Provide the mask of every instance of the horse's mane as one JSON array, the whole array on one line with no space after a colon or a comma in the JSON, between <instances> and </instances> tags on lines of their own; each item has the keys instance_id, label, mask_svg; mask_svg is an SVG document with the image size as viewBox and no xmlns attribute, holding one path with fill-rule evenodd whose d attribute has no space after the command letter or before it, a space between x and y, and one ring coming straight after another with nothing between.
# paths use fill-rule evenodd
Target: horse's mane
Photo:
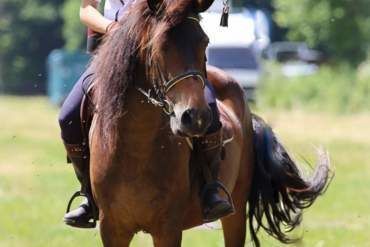
<instances>
[{"instance_id":1,"label":"horse's mane","mask_svg":"<svg viewBox=\"0 0 370 247\"><path fill-rule=\"evenodd\" d=\"M112 141L110 134L117 131L112 130L117 126L118 120L124 115L125 109L125 96L128 88L134 84L136 68L139 63L145 64L149 57L154 61L161 60L162 48L166 41L170 30L183 21L192 10L193 4L193 0L164 0L156 13L153 13L149 8L146 0L137 0L130 8L120 22L120 27L112 34L106 37L97 54L91 64L95 71L95 76L96 102L98 106L100 126L105 136ZM148 74L151 68L146 68Z\"/></svg>"}]
</instances>

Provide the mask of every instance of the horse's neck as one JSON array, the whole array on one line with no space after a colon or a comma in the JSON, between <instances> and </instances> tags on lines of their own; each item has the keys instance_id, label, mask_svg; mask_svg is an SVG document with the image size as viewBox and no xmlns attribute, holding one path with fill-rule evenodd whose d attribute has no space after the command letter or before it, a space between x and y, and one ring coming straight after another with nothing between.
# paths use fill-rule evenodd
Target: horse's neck
<instances>
[{"instance_id":1,"label":"horse's neck","mask_svg":"<svg viewBox=\"0 0 370 247\"><path fill-rule=\"evenodd\" d=\"M139 147L143 147L148 146L148 148L153 146L153 142L157 135L160 129L165 127L165 120L161 114L161 109L157 108L152 105L149 105L143 95L142 95L134 88L130 88L127 94L127 99L126 110L125 114L120 122L120 126L119 130L124 144L139 145Z\"/></svg>"},{"instance_id":2,"label":"horse's neck","mask_svg":"<svg viewBox=\"0 0 370 247\"><path fill-rule=\"evenodd\" d=\"M127 158L126 162L134 165L141 169L152 169L156 163L156 169L161 169L166 167L166 163L188 162L189 156L189 149L184 139L179 137L174 136L170 129L168 117L162 113L162 109L154 106L148 103L146 98L133 87L127 93L127 109L126 113L120 122L119 133L120 144L119 145Z\"/></svg>"},{"instance_id":3,"label":"horse's neck","mask_svg":"<svg viewBox=\"0 0 370 247\"><path fill-rule=\"evenodd\" d=\"M127 95L126 109L126 113L121 122L122 130L123 134L133 135L138 137L130 141L141 142L141 144L150 143L152 139L156 134L159 128L164 124L164 120L161 114L161 110L158 108L148 104L146 99L144 95L139 92L136 87L149 88L150 84L145 76L145 68L141 66L137 68L137 79L134 83L135 86L130 87L126 93ZM139 138L142 136L147 138Z\"/></svg>"},{"instance_id":4,"label":"horse's neck","mask_svg":"<svg viewBox=\"0 0 370 247\"><path fill-rule=\"evenodd\" d=\"M134 87L127 92L126 113L119 123L119 141L115 155L120 164L124 167L126 179L127 181L151 174L153 184L160 184L172 182L187 177L190 152L185 140L184 139L173 135L170 129L168 117L162 113L162 109L147 103L144 96L140 94ZM158 177L161 177L166 174L167 181L157 181Z\"/></svg>"}]
</instances>

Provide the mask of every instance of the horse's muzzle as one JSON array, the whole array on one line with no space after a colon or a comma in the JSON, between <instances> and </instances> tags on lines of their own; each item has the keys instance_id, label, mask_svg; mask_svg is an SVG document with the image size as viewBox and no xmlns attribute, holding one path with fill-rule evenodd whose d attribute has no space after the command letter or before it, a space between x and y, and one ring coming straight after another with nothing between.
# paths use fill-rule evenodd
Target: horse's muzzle
<instances>
[{"instance_id":1,"label":"horse's muzzle","mask_svg":"<svg viewBox=\"0 0 370 247\"><path fill-rule=\"evenodd\" d=\"M208 108L200 109L190 108L184 111L181 116L180 120L181 124L181 128L180 126L181 131L190 137L198 136L202 135L206 132L212 121L212 115L211 110L207 107Z\"/></svg>"}]
</instances>

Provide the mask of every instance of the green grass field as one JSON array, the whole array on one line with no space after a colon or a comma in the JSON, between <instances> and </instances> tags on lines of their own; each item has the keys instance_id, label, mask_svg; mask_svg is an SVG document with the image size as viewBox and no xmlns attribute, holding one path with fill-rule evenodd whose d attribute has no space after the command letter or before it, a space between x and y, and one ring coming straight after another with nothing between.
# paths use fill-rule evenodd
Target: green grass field
<instances>
[{"instance_id":1,"label":"green grass field","mask_svg":"<svg viewBox=\"0 0 370 247\"><path fill-rule=\"evenodd\" d=\"M65 154L59 135L57 120L58 109L50 105L45 98L0 97L0 247L47 246L101 246L98 230L81 230L69 228L63 224L62 219L67 201L78 186L71 167L65 164ZM344 115L326 115L318 113L307 113L298 111L284 112L266 112L259 113L269 121L288 148L298 158L305 157L313 163L315 159L314 153L317 146L322 145L329 150L336 175L325 196L317 200L316 204L306 211L302 226L295 234L303 234L304 239L295 245L300 246L370 246L370 114ZM223 246L222 234L221 230L194 229L186 232L183 237L183 247ZM141 233L136 236L132 246L140 247L151 246L151 239L146 235ZM261 233L262 246L282 246L279 243ZM249 241L245 246L252 246Z\"/></svg>"}]
</instances>

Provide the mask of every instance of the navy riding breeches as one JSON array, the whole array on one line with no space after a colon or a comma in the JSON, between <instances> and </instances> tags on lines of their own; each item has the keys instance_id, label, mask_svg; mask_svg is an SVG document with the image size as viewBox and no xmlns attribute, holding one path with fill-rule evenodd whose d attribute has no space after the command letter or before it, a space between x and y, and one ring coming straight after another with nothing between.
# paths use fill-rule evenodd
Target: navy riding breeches
<instances>
[{"instance_id":1,"label":"navy riding breeches","mask_svg":"<svg viewBox=\"0 0 370 247\"><path fill-rule=\"evenodd\" d=\"M64 142L70 144L81 144L83 141L83 136L82 132L81 123L80 109L82 100L87 89L92 82L92 78L93 72L91 69L87 69L81 76L74 86L69 94L65 100L62 106L59 116L59 122L61 129L61 136Z\"/></svg>"},{"instance_id":2,"label":"navy riding breeches","mask_svg":"<svg viewBox=\"0 0 370 247\"><path fill-rule=\"evenodd\" d=\"M80 109L82 100L85 93L93 80L93 72L91 68L88 68L82 75L76 83L66 99L63 104L61 110L59 117L59 122L61 129L61 135L64 142L70 144L81 144L83 141L83 136L82 132L81 125ZM217 108L215 94L213 86L206 79L206 85L204 91L205 97L208 104L211 109L213 116L213 120L210 126L207 131L207 133L211 133L215 132L221 128L221 123L219 117L219 113Z\"/></svg>"}]
</instances>

